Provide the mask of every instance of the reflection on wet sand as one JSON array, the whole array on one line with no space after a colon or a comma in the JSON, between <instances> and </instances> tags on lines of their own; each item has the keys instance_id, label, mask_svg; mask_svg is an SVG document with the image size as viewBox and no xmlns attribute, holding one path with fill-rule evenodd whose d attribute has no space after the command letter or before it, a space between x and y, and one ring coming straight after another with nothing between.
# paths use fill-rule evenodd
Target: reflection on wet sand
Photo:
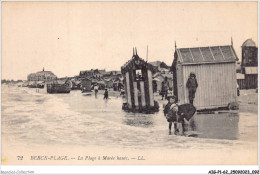
<instances>
[{"instance_id":1,"label":"reflection on wet sand","mask_svg":"<svg viewBox=\"0 0 260 175\"><path fill-rule=\"evenodd\" d=\"M204 138L219 139L223 139L234 140L239 139L238 136L238 130L239 114L235 113L222 113L220 114L205 114L195 115L194 117L189 124L189 130L194 131L196 131L198 136L196 137Z\"/></svg>"},{"instance_id":2,"label":"reflection on wet sand","mask_svg":"<svg viewBox=\"0 0 260 175\"><path fill-rule=\"evenodd\" d=\"M153 125L153 117L149 116L151 115L143 114L126 114L124 119L123 120L123 124L130 125L128 126L142 127L149 128L147 127L152 127Z\"/></svg>"}]
</instances>

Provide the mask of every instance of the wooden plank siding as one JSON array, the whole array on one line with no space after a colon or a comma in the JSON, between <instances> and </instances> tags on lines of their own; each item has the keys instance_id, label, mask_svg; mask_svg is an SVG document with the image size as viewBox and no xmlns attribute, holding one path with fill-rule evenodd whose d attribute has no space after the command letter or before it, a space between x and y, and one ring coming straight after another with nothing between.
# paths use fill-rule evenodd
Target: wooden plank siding
<instances>
[{"instance_id":1,"label":"wooden plank siding","mask_svg":"<svg viewBox=\"0 0 260 175\"><path fill-rule=\"evenodd\" d=\"M177 64L177 72L176 70L177 76L176 75L177 79L177 86L178 90L177 88L178 98L178 103L184 104L184 99L186 98L182 98L180 97L184 97L183 84L183 69L181 65Z\"/></svg>"},{"instance_id":2,"label":"wooden plank siding","mask_svg":"<svg viewBox=\"0 0 260 175\"><path fill-rule=\"evenodd\" d=\"M146 106L145 93L144 87L144 83L142 80L140 83L141 99L142 107L145 107Z\"/></svg>"},{"instance_id":3,"label":"wooden plank siding","mask_svg":"<svg viewBox=\"0 0 260 175\"><path fill-rule=\"evenodd\" d=\"M127 72L125 76L126 78L125 85L126 83L126 91L127 95L126 96L127 102L130 108L132 108L131 96L130 87L130 81L129 72Z\"/></svg>"},{"instance_id":4,"label":"wooden plank siding","mask_svg":"<svg viewBox=\"0 0 260 175\"><path fill-rule=\"evenodd\" d=\"M248 74L248 75L246 74L244 79L237 79L237 82L239 86L239 89L256 89L258 86L258 75L256 74Z\"/></svg>"},{"instance_id":5,"label":"wooden plank siding","mask_svg":"<svg viewBox=\"0 0 260 175\"><path fill-rule=\"evenodd\" d=\"M138 109L139 109L138 97L138 93L137 82L135 81L133 82L134 94L134 100L135 108Z\"/></svg>"},{"instance_id":6,"label":"wooden plank siding","mask_svg":"<svg viewBox=\"0 0 260 175\"><path fill-rule=\"evenodd\" d=\"M154 106L154 101L153 90L152 86L153 88L152 83L152 74L151 70L147 70L148 79L149 89L150 104L150 106Z\"/></svg>"},{"instance_id":7,"label":"wooden plank siding","mask_svg":"<svg viewBox=\"0 0 260 175\"><path fill-rule=\"evenodd\" d=\"M198 86L197 90L195 95L194 104L198 110L201 109L207 109L228 106L229 103L236 101L236 80L235 63L218 63L216 64L208 64L186 65L179 65L177 71L178 94L179 102L180 104L189 103L188 94L188 90L186 87L186 83L188 79L191 72L194 72L196 75Z\"/></svg>"},{"instance_id":8,"label":"wooden plank siding","mask_svg":"<svg viewBox=\"0 0 260 175\"><path fill-rule=\"evenodd\" d=\"M153 89L152 82L152 74L153 66L146 61L141 58L137 55L137 50L133 48L134 52L132 58L121 67L121 71L123 75L124 75L126 79L125 84L127 103L123 103L122 109L128 112L138 112L150 114L151 113L157 112L159 111L159 107L158 102L155 102L154 99Z\"/></svg>"}]
</instances>

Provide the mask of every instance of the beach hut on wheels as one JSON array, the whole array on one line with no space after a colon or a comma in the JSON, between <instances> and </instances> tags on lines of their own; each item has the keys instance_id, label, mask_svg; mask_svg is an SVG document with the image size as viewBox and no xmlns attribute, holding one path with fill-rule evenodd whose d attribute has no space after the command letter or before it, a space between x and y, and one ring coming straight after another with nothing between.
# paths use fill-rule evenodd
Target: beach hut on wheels
<instances>
[{"instance_id":1,"label":"beach hut on wheels","mask_svg":"<svg viewBox=\"0 0 260 175\"><path fill-rule=\"evenodd\" d=\"M83 78L79 81L81 81L81 89L82 93L87 92L91 92L91 88L92 80L88 78Z\"/></svg>"},{"instance_id":2,"label":"beach hut on wheels","mask_svg":"<svg viewBox=\"0 0 260 175\"><path fill-rule=\"evenodd\" d=\"M219 46L204 47L188 48L177 48L175 43L175 51L174 58L172 66L174 87L174 93L177 97L179 104L189 103L189 95L188 88L186 87L188 78L189 78L191 72L195 74L198 86L195 93L195 97L193 103L197 110L212 109L217 109L225 107L230 107L230 105L236 105L237 98L236 87L237 89L236 76L236 62L238 59L231 41L231 45Z\"/></svg>"},{"instance_id":3,"label":"beach hut on wheels","mask_svg":"<svg viewBox=\"0 0 260 175\"><path fill-rule=\"evenodd\" d=\"M123 104L123 110L128 111L134 112L151 113L158 112L159 110L159 106L158 104L154 99L152 81L152 65L149 64L138 56L136 48L133 52L133 54L132 59L127 62L126 64L121 67L121 71L125 79L125 90L126 98L127 102Z\"/></svg>"}]
</instances>

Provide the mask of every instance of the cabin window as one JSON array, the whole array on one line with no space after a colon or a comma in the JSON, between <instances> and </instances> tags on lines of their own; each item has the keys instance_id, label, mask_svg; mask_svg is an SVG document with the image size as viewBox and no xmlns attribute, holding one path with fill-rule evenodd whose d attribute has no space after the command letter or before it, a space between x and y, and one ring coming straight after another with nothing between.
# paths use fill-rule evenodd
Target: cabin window
<instances>
[{"instance_id":1,"label":"cabin window","mask_svg":"<svg viewBox=\"0 0 260 175\"><path fill-rule=\"evenodd\" d=\"M142 70L140 69L139 69L135 71L135 79L138 80L143 80Z\"/></svg>"}]
</instances>

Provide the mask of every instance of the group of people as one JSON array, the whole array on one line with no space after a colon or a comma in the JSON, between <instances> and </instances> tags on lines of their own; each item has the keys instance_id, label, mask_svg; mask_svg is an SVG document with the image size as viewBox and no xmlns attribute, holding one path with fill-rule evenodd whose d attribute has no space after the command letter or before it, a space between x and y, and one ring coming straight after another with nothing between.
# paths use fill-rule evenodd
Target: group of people
<instances>
[{"instance_id":1,"label":"group of people","mask_svg":"<svg viewBox=\"0 0 260 175\"><path fill-rule=\"evenodd\" d=\"M174 124L174 134L177 135L183 135L185 131L185 126L184 128L185 123L185 119L184 115L186 115L180 111L179 108L178 102L178 98L173 95L168 96L169 86L168 78L166 76L165 79L162 83L162 91L161 89L162 100L165 99L169 100L168 101L168 102L165 106L163 111L166 118L169 123L169 132L170 136L172 134L171 129L172 131L172 124ZM198 86L195 73L190 73L190 75L186 83L186 86L188 90L189 94L189 103L193 106L196 90ZM99 88L97 84L94 85L95 96L97 97L98 91ZM108 91L106 88L104 94L104 99L108 99Z\"/></svg>"},{"instance_id":2,"label":"group of people","mask_svg":"<svg viewBox=\"0 0 260 175\"><path fill-rule=\"evenodd\" d=\"M97 84L94 85L95 96L96 98L98 94L98 90L99 88ZM107 100L108 98L108 90L106 87L104 94L104 99Z\"/></svg>"},{"instance_id":3,"label":"group of people","mask_svg":"<svg viewBox=\"0 0 260 175\"><path fill-rule=\"evenodd\" d=\"M195 73L191 72L186 84L187 89L188 87L189 96L189 100L190 104L194 104L193 103L195 96L196 90L198 86L198 83L197 82ZM162 95L162 100L165 99L167 99L168 94L170 87L170 83L169 85L168 79L169 78L165 77L164 81L163 81L161 86L161 90L160 94Z\"/></svg>"},{"instance_id":4,"label":"group of people","mask_svg":"<svg viewBox=\"0 0 260 175\"><path fill-rule=\"evenodd\" d=\"M168 102L164 108L164 115L169 123L169 134L171 135L172 122L173 124L174 122L174 134L176 135L181 134L179 135L183 135L185 131L185 126L184 128L185 122L184 113L182 113L179 109L178 101L177 97L173 96L168 96L169 84L168 80L167 82L167 77L165 77L165 79L162 83L162 101L163 99L163 98L168 99ZM190 73L190 75L186 83L186 86L188 90L189 96L189 102L193 107L193 103L195 96L196 90L198 86L195 73Z\"/></svg>"}]
</instances>

